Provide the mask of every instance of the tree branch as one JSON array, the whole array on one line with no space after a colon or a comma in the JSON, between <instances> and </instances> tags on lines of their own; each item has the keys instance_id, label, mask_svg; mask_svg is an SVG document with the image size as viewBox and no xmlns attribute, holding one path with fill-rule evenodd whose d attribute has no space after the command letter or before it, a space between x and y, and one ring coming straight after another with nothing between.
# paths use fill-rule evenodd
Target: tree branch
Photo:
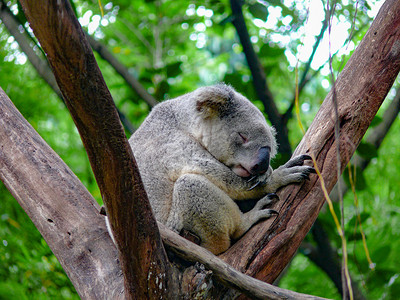
<instances>
[{"instance_id":1,"label":"tree branch","mask_svg":"<svg viewBox=\"0 0 400 300\"><path fill-rule=\"evenodd\" d=\"M18 111L0 87L0 178L7 188L25 211L38 229L61 264L82 299L124 299L124 292L123 279L118 261L118 253L108 234L103 220L98 215L99 206L84 186L57 154L50 148Z\"/></svg>"},{"instance_id":2,"label":"tree branch","mask_svg":"<svg viewBox=\"0 0 400 300\"><path fill-rule=\"evenodd\" d=\"M400 111L400 88L397 88L396 94L394 98L388 107L385 111L382 118L382 122L372 129L370 133L366 138L366 142L373 145L378 150L385 137L389 131L392 125L396 119ZM356 167L362 172L365 170L371 161L371 159L367 159L355 154L352 160ZM338 185L335 185L330 195L332 201L337 202L339 198L339 194ZM349 187L343 182L340 193L343 195L347 193Z\"/></svg>"},{"instance_id":3,"label":"tree branch","mask_svg":"<svg viewBox=\"0 0 400 300\"><path fill-rule=\"evenodd\" d=\"M318 248L308 247L304 252L307 257L323 270L324 270L334 283L340 293L342 294L341 269L339 260L335 258L337 250L333 249L326 237L325 231L320 222L317 220L314 225L312 231L311 231ZM381 123L376 127L372 129L366 140L377 149L379 149L381 143L391 127L397 116L400 110L400 89L397 89L395 97L385 111ZM366 159L361 157L356 154L353 160L355 164L361 172L363 172L372 159ZM361 292L355 284L353 280L350 281L353 283L353 290L355 299L365 299ZM335 186L330 195L332 201L338 201L339 197L338 185ZM349 189L345 183L343 182L341 192L343 196Z\"/></svg>"},{"instance_id":4,"label":"tree branch","mask_svg":"<svg viewBox=\"0 0 400 300\"><path fill-rule=\"evenodd\" d=\"M23 117L0 88L0 140L3 147L0 148L0 178L32 220L58 259L74 285L81 298L86 299L124 299L124 289L120 265L117 258L117 251L108 234L103 217L99 212L99 206L79 180L62 160L46 143ZM240 273L205 249L186 240L159 223L161 235L168 249L189 262L200 262L212 271L215 278L227 286L244 293L254 299L316 299L320 298L293 292L275 287ZM172 290L173 295L185 295L184 291Z\"/></svg>"},{"instance_id":5,"label":"tree branch","mask_svg":"<svg viewBox=\"0 0 400 300\"><path fill-rule=\"evenodd\" d=\"M155 298L172 291L169 280L170 276L168 262L154 217L140 178L139 172L130 147L123 130L113 101L98 67L84 33L72 11L68 1L38 1L20 0L22 6L34 32L46 53L69 110L79 131L90 160L92 168L107 208L108 216L118 245L125 282L125 293L128 298Z\"/></svg>"},{"instance_id":6,"label":"tree branch","mask_svg":"<svg viewBox=\"0 0 400 300\"><path fill-rule=\"evenodd\" d=\"M172 251L179 256L184 259L191 262L199 262L204 265L208 269L213 271L213 275L221 282L225 285L243 293L252 299L322 299L323 298L302 294L279 288L248 276L236 270L207 250L183 238L172 231L162 224L158 223L163 240L168 249Z\"/></svg>"}]
</instances>

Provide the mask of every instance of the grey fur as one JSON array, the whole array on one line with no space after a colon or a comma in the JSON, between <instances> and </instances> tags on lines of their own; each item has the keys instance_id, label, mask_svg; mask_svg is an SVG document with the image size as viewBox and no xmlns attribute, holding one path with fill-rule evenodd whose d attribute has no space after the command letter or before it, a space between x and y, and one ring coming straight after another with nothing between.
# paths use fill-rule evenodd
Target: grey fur
<instances>
[{"instance_id":1,"label":"grey fur","mask_svg":"<svg viewBox=\"0 0 400 300\"><path fill-rule=\"evenodd\" d=\"M179 233L183 228L200 237L201 245L216 254L223 252L230 246L231 239L240 238L254 223L277 213L272 210L263 208L274 198L266 194L274 192L280 187L295 182L302 182L314 169L303 165L304 159L310 159L306 156L297 156L273 172L268 162L276 153L275 129L268 126L261 112L248 100L229 86L222 84L200 88L195 91L157 105L129 141L134 153L148 197L157 220ZM248 199L260 199L252 210L246 213L242 213L235 202Z\"/></svg>"}]
</instances>

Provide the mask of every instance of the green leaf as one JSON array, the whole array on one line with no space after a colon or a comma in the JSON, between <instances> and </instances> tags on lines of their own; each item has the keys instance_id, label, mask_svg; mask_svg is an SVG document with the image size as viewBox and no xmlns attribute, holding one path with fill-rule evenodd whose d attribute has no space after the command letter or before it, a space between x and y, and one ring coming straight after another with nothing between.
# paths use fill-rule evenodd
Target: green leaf
<instances>
[{"instance_id":1,"label":"green leaf","mask_svg":"<svg viewBox=\"0 0 400 300\"><path fill-rule=\"evenodd\" d=\"M391 296L392 296L394 300L396 296L397 298L399 294L400 296L400 283L398 282L396 282L394 283L390 286L390 290Z\"/></svg>"},{"instance_id":2,"label":"green leaf","mask_svg":"<svg viewBox=\"0 0 400 300\"><path fill-rule=\"evenodd\" d=\"M164 95L168 92L170 87L167 81L165 80L164 80L160 82L156 89L155 95L157 99L164 99Z\"/></svg>"},{"instance_id":3,"label":"green leaf","mask_svg":"<svg viewBox=\"0 0 400 300\"><path fill-rule=\"evenodd\" d=\"M267 7L263 4L259 2L256 2L252 4L249 4L249 10L252 15L256 18L266 21L268 16L268 11Z\"/></svg>"},{"instance_id":4,"label":"green leaf","mask_svg":"<svg viewBox=\"0 0 400 300\"><path fill-rule=\"evenodd\" d=\"M284 54L285 49L277 47L272 47L267 44L264 44L261 48L259 52L259 55L262 57L273 57L275 58L280 56Z\"/></svg>"},{"instance_id":5,"label":"green leaf","mask_svg":"<svg viewBox=\"0 0 400 300\"><path fill-rule=\"evenodd\" d=\"M378 155L376 147L369 143L365 143L363 142L358 146L357 151L359 155L366 159L371 159L377 157Z\"/></svg>"},{"instance_id":6,"label":"green leaf","mask_svg":"<svg viewBox=\"0 0 400 300\"><path fill-rule=\"evenodd\" d=\"M354 229L354 227L358 218L355 214L347 224L347 227L350 229ZM361 223L363 224L371 215L370 213L366 212L361 212L360 215Z\"/></svg>"},{"instance_id":7,"label":"green leaf","mask_svg":"<svg viewBox=\"0 0 400 300\"><path fill-rule=\"evenodd\" d=\"M385 262L388 258L390 254L391 250L391 246L389 245L384 245L373 252L372 256L371 256L373 261L377 263L377 264Z\"/></svg>"},{"instance_id":8,"label":"green leaf","mask_svg":"<svg viewBox=\"0 0 400 300\"><path fill-rule=\"evenodd\" d=\"M372 274L367 280L367 286L370 287L380 287L387 283L394 274L396 274L396 271L392 269L385 268L381 268L377 266Z\"/></svg>"},{"instance_id":9,"label":"green leaf","mask_svg":"<svg viewBox=\"0 0 400 300\"><path fill-rule=\"evenodd\" d=\"M223 80L226 84L230 84L231 85L236 89L239 91L241 91L237 88L241 88L239 87L243 86L242 77L237 73L226 73Z\"/></svg>"},{"instance_id":10,"label":"green leaf","mask_svg":"<svg viewBox=\"0 0 400 300\"><path fill-rule=\"evenodd\" d=\"M167 76L168 78L175 77L182 73L182 71L180 67L182 63L183 62L176 62L169 64L166 66L166 70Z\"/></svg>"},{"instance_id":11,"label":"green leaf","mask_svg":"<svg viewBox=\"0 0 400 300\"><path fill-rule=\"evenodd\" d=\"M357 233L351 232L353 233L346 233L348 242L353 241L358 241L362 239L362 236L360 232L355 232Z\"/></svg>"},{"instance_id":12,"label":"green leaf","mask_svg":"<svg viewBox=\"0 0 400 300\"><path fill-rule=\"evenodd\" d=\"M370 125L370 127L374 127L381 123L383 119L380 116L376 115L372 121Z\"/></svg>"},{"instance_id":13,"label":"green leaf","mask_svg":"<svg viewBox=\"0 0 400 300\"><path fill-rule=\"evenodd\" d=\"M228 23L231 23L234 19L235 18L231 15L229 15L226 17L221 21L220 21L219 25L222 26Z\"/></svg>"}]
</instances>

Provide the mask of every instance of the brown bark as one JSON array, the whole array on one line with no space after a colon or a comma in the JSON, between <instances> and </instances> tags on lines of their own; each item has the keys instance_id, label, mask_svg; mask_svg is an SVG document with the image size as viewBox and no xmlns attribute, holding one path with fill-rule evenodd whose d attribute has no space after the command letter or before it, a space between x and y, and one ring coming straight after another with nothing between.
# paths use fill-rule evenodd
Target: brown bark
<instances>
[{"instance_id":1,"label":"brown bark","mask_svg":"<svg viewBox=\"0 0 400 300\"><path fill-rule=\"evenodd\" d=\"M111 96L98 67L86 37L73 13L68 1L34 1L22 0L21 3L35 35L44 49L68 108L79 131L108 212L108 216L120 251L120 258L125 280L125 292L127 297L148 298L160 297L173 289L170 285L167 259L153 214L141 181L139 173Z\"/></svg>"},{"instance_id":2,"label":"brown bark","mask_svg":"<svg viewBox=\"0 0 400 300\"><path fill-rule=\"evenodd\" d=\"M118 261L118 253L107 232L103 218L99 217L99 207L97 203L79 180L58 156L35 131L19 112L0 87L0 178L34 223L60 262L82 299L124 299L123 279Z\"/></svg>"},{"instance_id":3,"label":"brown bark","mask_svg":"<svg viewBox=\"0 0 400 300\"><path fill-rule=\"evenodd\" d=\"M304 248L306 251L305 255L314 263L324 271L334 283L340 294L342 294L341 263L337 258L337 249L331 246L330 242L322 225L317 219L311 231L312 235L317 247L315 247L309 244L302 244L301 248ZM371 144L378 150L383 140L389 131L391 126L398 116L400 109L400 89L397 89L395 97L386 109L382 118L382 122L370 131L368 137L366 138L366 142ZM355 154L352 159L353 163L357 168L357 174L364 171L369 164L371 160ZM355 281L351 280L354 295L354 299L366 299L362 292L358 287ZM339 202L339 194L338 185L336 184L330 195L331 200L335 202ZM341 191L342 197L349 189L344 180L340 177L341 183Z\"/></svg>"},{"instance_id":4,"label":"brown bark","mask_svg":"<svg viewBox=\"0 0 400 300\"><path fill-rule=\"evenodd\" d=\"M163 240L169 250L175 253L187 261L195 262L199 262L205 266L208 270L213 270L213 277L226 286L240 291L244 294L253 299L291 299L295 300L308 299L323 299L318 297L298 293L282 289L245 275L242 273L236 270L207 250L177 235L166 227L164 224L159 223L159 225Z\"/></svg>"},{"instance_id":5,"label":"brown bark","mask_svg":"<svg viewBox=\"0 0 400 300\"><path fill-rule=\"evenodd\" d=\"M341 170L346 165L369 125L393 83L399 71L400 63L400 2L393 0L387 0L365 36L337 80L335 93L337 98L339 112L340 132ZM289 186L280 193L280 201L277 208L280 212L279 217L273 221L268 220L254 227L237 243L222 256L229 263L238 269L267 282L273 282L292 257L316 218L320 209L324 202L324 198L320 183L320 179L315 176L309 181L299 186ZM293 155L313 152L327 188L329 192L337 181L336 174L336 142L334 136L334 122L332 98L335 92L331 91L326 98L309 129Z\"/></svg>"}]
</instances>

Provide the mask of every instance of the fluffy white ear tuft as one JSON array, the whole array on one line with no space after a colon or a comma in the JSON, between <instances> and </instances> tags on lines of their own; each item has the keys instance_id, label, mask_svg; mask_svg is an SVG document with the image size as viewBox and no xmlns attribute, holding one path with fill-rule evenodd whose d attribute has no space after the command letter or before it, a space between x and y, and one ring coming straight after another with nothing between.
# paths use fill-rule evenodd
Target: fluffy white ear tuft
<instances>
[{"instance_id":1,"label":"fluffy white ear tuft","mask_svg":"<svg viewBox=\"0 0 400 300\"><path fill-rule=\"evenodd\" d=\"M230 102L234 96L234 90L230 86L223 84L217 84L217 85L206 87L201 88L196 91L196 108L199 113L206 119L215 117L222 113L227 107Z\"/></svg>"}]
</instances>

